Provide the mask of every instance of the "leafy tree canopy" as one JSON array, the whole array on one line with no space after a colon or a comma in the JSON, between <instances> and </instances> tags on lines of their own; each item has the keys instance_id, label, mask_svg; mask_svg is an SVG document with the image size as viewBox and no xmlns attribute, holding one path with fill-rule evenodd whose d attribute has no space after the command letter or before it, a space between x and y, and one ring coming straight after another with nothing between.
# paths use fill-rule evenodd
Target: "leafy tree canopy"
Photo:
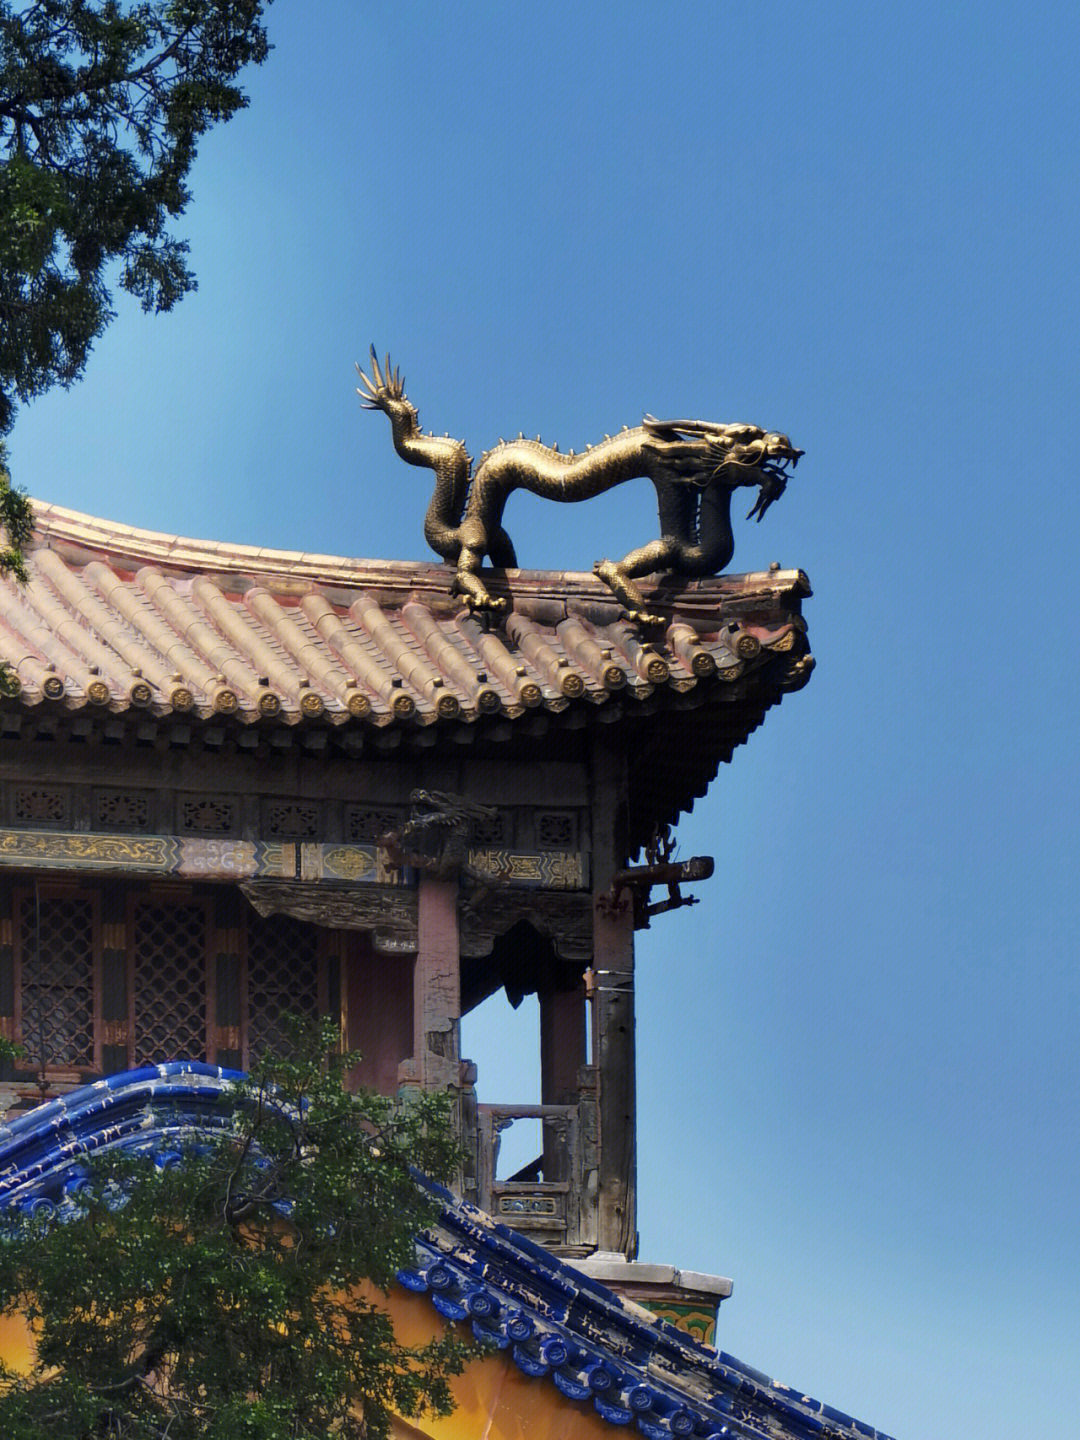
<instances>
[{"instance_id":1,"label":"leafy tree canopy","mask_svg":"<svg viewBox=\"0 0 1080 1440\"><path fill-rule=\"evenodd\" d=\"M261 19L267 0L40 0L37 4L0 0L0 435L11 427L16 403L79 378L93 343L112 317L113 276L150 311L167 311L197 283L187 264L188 246L169 230L190 199L186 181L201 134L248 103L235 81L243 65L264 61L269 49Z\"/></svg>"},{"instance_id":2,"label":"leafy tree canopy","mask_svg":"<svg viewBox=\"0 0 1080 1440\"><path fill-rule=\"evenodd\" d=\"M28 1378L0 1371L0 1433L8 1440L106 1440L386 1440L390 1410L409 1415L450 1410L449 1376L460 1372L468 1351L451 1335L417 1348L402 1345L370 1288L386 1289L400 1266L413 1263L413 1237L434 1219L438 1207L412 1179L410 1164L445 1180L458 1160L444 1097L427 1096L400 1111L379 1095L346 1093L341 1075L355 1057L326 1055L333 1029L324 1025L289 1058L265 1061L235 1092L232 1124L185 1147L181 1163L159 1169L140 1156L104 1156L92 1164L68 1217L26 1218L0 1231L0 1312L28 1315L37 1330L37 1367Z\"/></svg>"},{"instance_id":3,"label":"leafy tree canopy","mask_svg":"<svg viewBox=\"0 0 1080 1440\"><path fill-rule=\"evenodd\" d=\"M26 582L27 576L22 550L29 541L33 525L33 516L30 502L22 491L12 487L8 467L5 444L0 438L0 536L0 573L10 573L19 581ZM0 693L4 693L5 685L10 689L10 681L5 675L4 667L0 667Z\"/></svg>"}]
</instances>

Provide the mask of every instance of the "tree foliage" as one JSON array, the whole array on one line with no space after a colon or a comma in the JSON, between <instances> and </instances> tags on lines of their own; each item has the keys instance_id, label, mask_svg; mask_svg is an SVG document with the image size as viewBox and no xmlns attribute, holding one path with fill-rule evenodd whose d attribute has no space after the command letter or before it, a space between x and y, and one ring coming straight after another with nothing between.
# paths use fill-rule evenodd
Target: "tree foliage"
<instances>
[{"instance_id":1,"label":"tree foliage","mask_svg":"<svg viewBox=\"0 0 1080 1440\"><path fill-rule=\"evenodd\" d=\"M24 492L12 486L7 464L6 446L0 438L0 574L9 573L22 583L28 579L22 549L29 541L33 525L33 515L31 505ZM5 685L4 669L0 666L0 693Z\"/></svg>"},{"instance_id":2,"label":"tree foliage","mask_svg":"<svg viewBox=\"0 0 1080 1440\"><path fill-rule=\"evenodd\" d=\"M379 1095L346 1093L342 1070L356 1057L324 1055L332 1032L325 1026L291 1058L267 1061L234 1090L232 1123L222 1131L201 1133L172 1164L157 1167L138 1155L102 1156L72 1200L73 1215L23 1219L0 1240L0 1312L29 1315L37 1332L37 1366L29 1377L0 1374L0 1433L8 1440L106 1440L385 1440L391 1409L407 1415L450 1410L448 1376L459 1373L467 1351L452 1335L412 1349L400 1343L372 1288L386 1290L399 1267L413 1263L412 1237L433 1220L438 1208L412 1177L410 1165L447 1179L458 1158L443 1097L427 1096L400 1111Z\"/></svg>"},{"instance_id":3,"label":"tree foliage","mask_svg":"<svg viewBox=\"0 0 1080 1440\"><path fill-rule=\"evenodd\" d=\"M263 62L269 50L261 15L270 0L44 0L23 4L0 0L0 435L11 427L16 403L79 378L92 345L112 317L112 275L150 311L167 311L196 284L187 262L188 246L169 229L190 199L186 181L201 135L248 103L235 81L243 65Z\"/></svg>"}]
</instances>

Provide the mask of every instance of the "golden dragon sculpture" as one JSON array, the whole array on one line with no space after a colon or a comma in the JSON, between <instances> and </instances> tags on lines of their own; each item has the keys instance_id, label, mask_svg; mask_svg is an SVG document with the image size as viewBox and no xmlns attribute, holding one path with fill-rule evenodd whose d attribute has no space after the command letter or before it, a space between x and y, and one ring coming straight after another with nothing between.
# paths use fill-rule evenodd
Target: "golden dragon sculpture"
<instances>
[{"instance_id":1,"label":"golden dragon sculpture","mask_svg":"<svg viewBox=\"0 0 1080 1440\"><path fill-rule=\"evenodd\" d=\"M759 493L747 517L761 519L786 486L789 470L802 454L785 435L744 424L725 424L696 420L659 420L647 414L639 427L627 428L578 454L523 438L497 445L482 456L474 471L463 441L423 432L399 372L386 357L382 367L372 346L370 377L357 365L363 388L357 390L366 408L381 410L390 418L394 447L402 460L434 470L437 482L425 517L424 535L433 550L456 568L455 589L473 610L505 610L507 601L490 595L478 573L486 556L495 567L516 567L516 552L501 520L508 497L518 488L563 503L590 498L632 478L650 478L657 492L661 537L635 549L618 562L599 560L593 568L633 619L645 624L661 624L664 618L648 611L635 579L656 572L692 577L716 574L730 562L735 548L729 509L735 489L758 486Z\"/></svg>"}]
</instances>

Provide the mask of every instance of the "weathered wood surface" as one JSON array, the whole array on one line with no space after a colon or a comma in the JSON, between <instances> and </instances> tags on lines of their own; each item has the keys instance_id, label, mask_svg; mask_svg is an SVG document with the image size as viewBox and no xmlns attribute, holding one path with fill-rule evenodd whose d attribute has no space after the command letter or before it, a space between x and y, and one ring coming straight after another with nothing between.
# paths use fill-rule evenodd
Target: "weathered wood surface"
<instances>
[{"instance_id":1,"label":"weathered wood surface","mask_svg":"<svg viewBox=\"0 0 1080 1440\"><path fill-rule=\"evenodd\" d=\"M600 1160L597 1227L599 1248L633 1257L636 1250L636 1100L633 907L629 902L610 906L604 898L624 860L623 808L626 790L624 753L613 737L612 743L593 746L590 796L593 830L594 892L594 944L592 983L594 1030L594 1058L599 1077Z\"/></svg>"}]
</instances>

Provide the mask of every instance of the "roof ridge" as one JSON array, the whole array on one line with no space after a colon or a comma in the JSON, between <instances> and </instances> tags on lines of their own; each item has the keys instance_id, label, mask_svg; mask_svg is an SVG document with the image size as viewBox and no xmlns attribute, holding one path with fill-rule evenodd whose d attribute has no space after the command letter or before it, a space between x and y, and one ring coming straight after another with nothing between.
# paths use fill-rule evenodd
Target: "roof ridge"
<instances>
[{"instance_id":1,"label":"roof ridge","mask_svg":"<svg viewBox=\"0 0 1080 1440\"><path fill-rule=\"evenodd\" d=\"M49 548L78 563L105 557L129 569L153 564L181 572L234 577L256 582L272 579L286 582L302 594L309 586L344 586L438 596L455 609L462 603L449 595L449 567L441 562L359 558L186 537L105 520L54 503L34 500L35 530L29 549ZM619 609L606 586L591 572L516 569L506 571L514 591L535 598L565 602L572 595ZM810 594L809 583L801 569L776 569L677 582L681 598L700 592L712 599L760 592ZM644 582L650 593L658 587Z\"/></svg>"}]
</instances>

